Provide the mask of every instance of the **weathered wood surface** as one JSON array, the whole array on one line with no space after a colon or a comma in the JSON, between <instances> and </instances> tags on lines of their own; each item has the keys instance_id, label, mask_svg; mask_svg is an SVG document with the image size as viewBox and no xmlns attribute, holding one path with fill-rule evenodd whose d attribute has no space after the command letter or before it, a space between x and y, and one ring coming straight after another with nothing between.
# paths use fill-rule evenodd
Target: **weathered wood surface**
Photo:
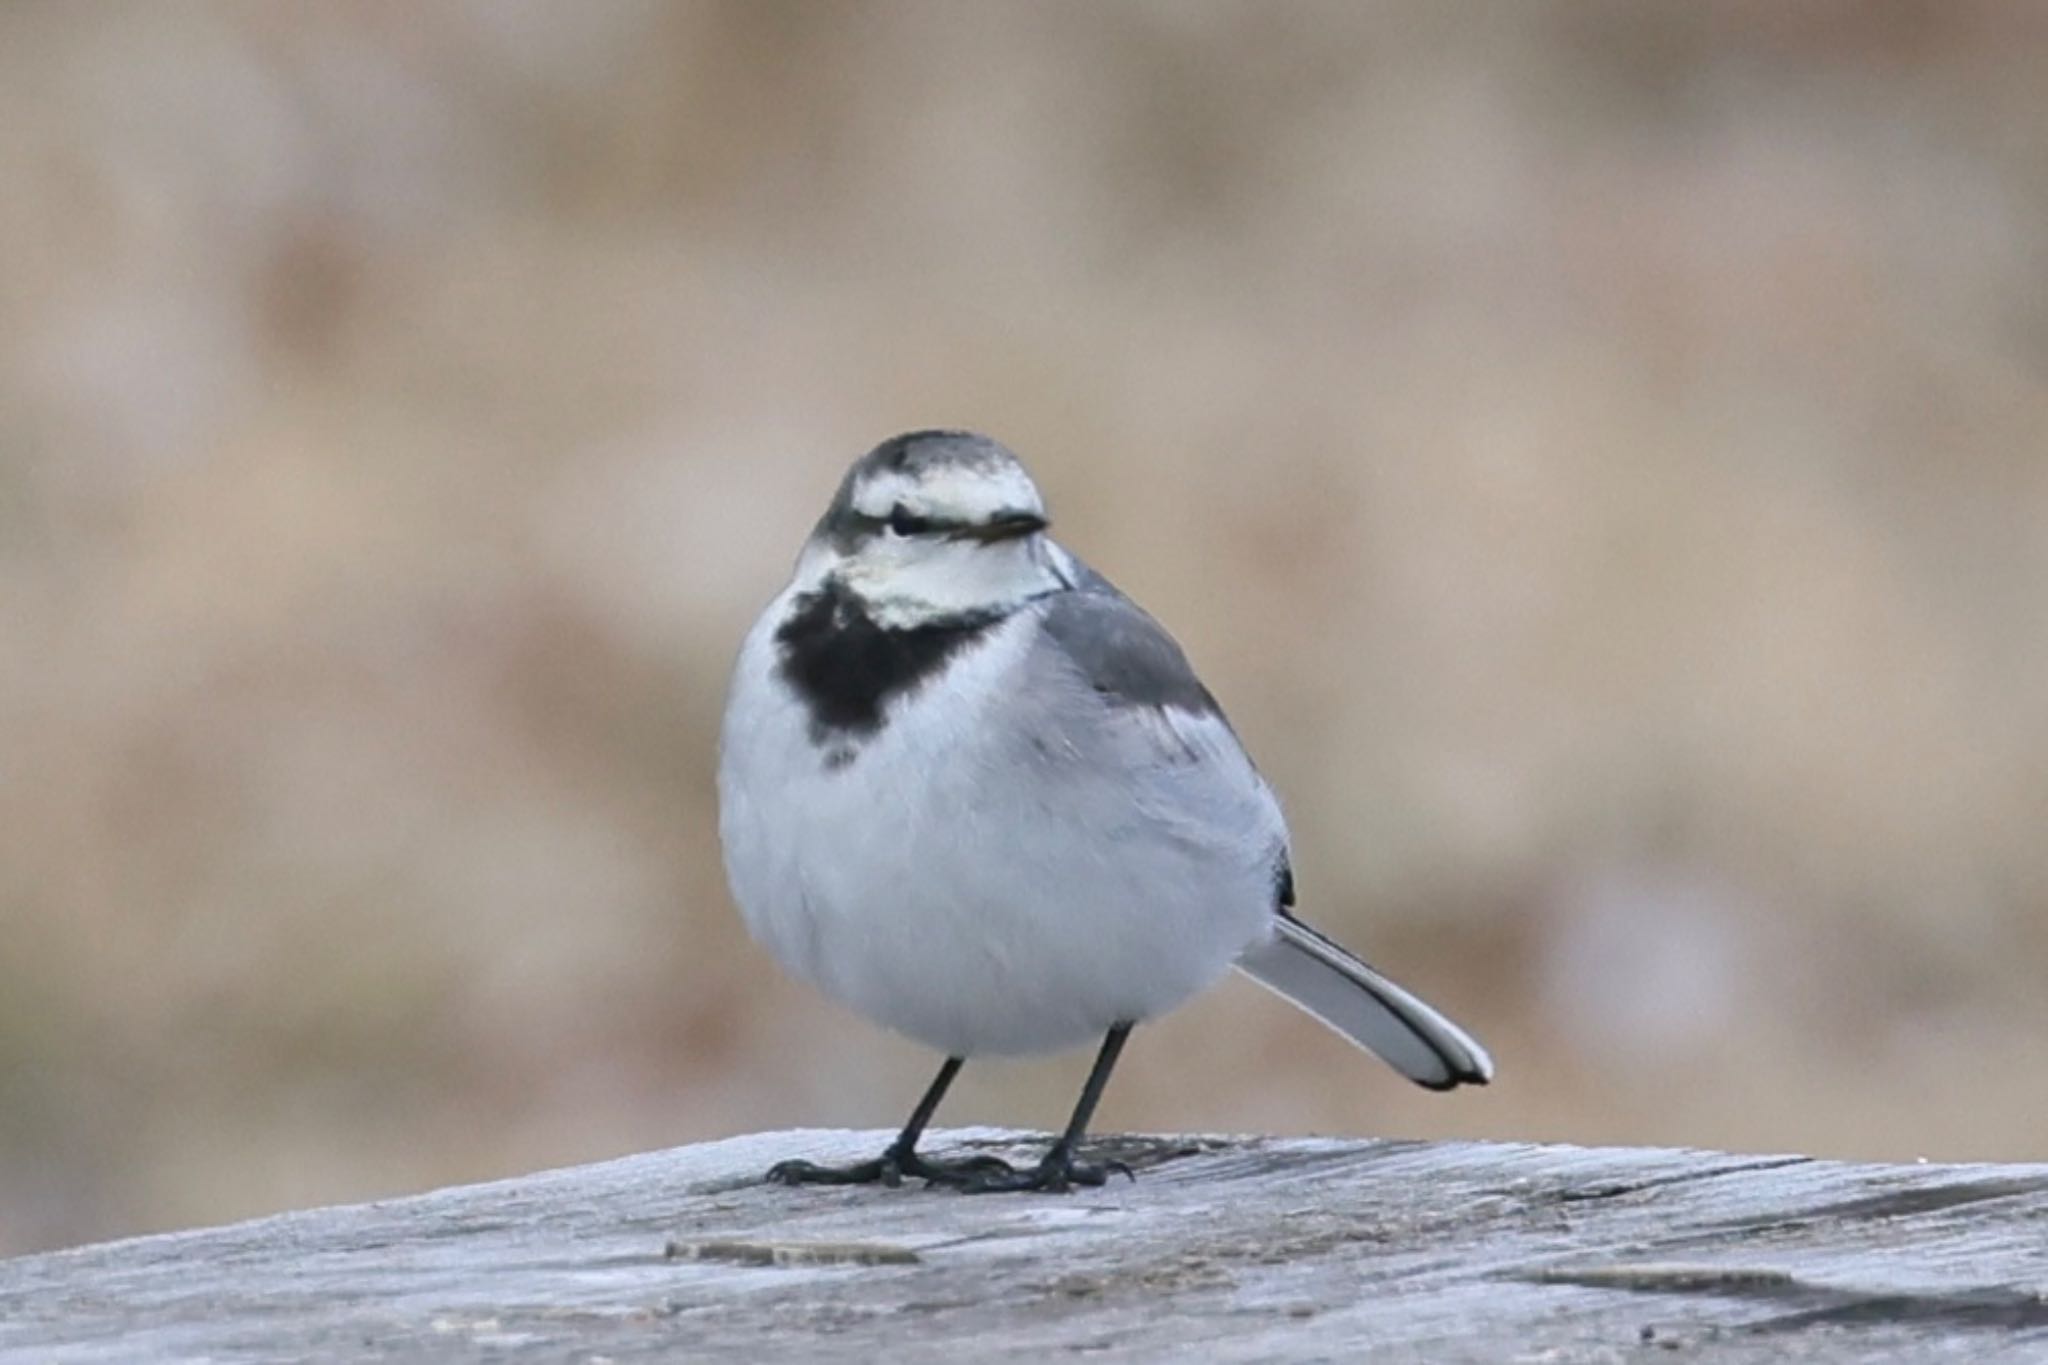
<instances>
[{"instance_id":1,"label":"weathered wood surface","mask_svg":"<svg viewBox=\"0 0 2048 1365\"><path fill-rule=\"evenodd\" d=\"M878 1151L887 1133L804 1132L754 1136L377 1204L308 1211L217 1229L130 1240L0 1262L0 1359L43 1362L370 1360L576 1361L682 1359L957 1361L1080 1357L1101 1360L1733 1361L2048 1360L2048 1166L1880 1166L1682 1151L1281 1139L1126 1139L1107 1145L1140 1170L1137 1180L1066 1196L966 1196L922 1189L786 1189L758 1183L775 1158L849 1159ZM1021 1154L1014 1134L967 1129L937 1135L933 1147Z\"/></svg>"}]
</instances>

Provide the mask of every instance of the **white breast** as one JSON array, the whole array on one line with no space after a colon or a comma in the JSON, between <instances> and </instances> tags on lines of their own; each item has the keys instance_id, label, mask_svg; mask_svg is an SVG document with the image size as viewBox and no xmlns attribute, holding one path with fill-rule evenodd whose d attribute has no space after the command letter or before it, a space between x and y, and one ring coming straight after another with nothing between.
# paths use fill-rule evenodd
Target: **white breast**
<instances>
[{"instance_id":1,"label":"white breast","mask_svg":"<svg viewBox=\"0 0 2048 1365\"><path fill-rule=\"evenodd\" d=\"M1115 709L1049 662L1032 611L1019 612L955 656L941 675L890 705L885 725L843 767L829 767L812 737L810 712L777 675L774 636L788 593L766 612L743 646L726 715L720 772L721 832L731 887L750 930L789 970L855 1010L950 1055L1047 1051L1086 1043L1119 1022L1156 1016L1222 976L1242 950L1271 931L1273 852L1285 837L1276 803L1219 719Z\"/></svg>"}]
</instances>

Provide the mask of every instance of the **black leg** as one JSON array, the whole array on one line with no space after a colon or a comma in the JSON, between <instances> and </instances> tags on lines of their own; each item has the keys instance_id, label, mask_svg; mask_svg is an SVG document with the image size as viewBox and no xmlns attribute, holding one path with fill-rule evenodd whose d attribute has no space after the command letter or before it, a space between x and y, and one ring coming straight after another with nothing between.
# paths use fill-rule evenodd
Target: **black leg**
<instances>
[{"instance_id":1,"label":"black leg","mask_svg":"<svg viewBox=\"0 0 2048 1365\"><path fill-rule=\"evenodd\" d=\"M918 1156L915 1146L964 1062L960 1057L948 1057L900 1133L879 1158L843 1167L830 1167L800 1160L782 1161L769 1169L767 1181L792 1185L882 1183L895 1188L906 1175L933 1183L964 1184L985 1175L1014 1175L1009 1164L994 1156L978 1156L955 1162L937 1161Z\"/></svg>"},{"instance_id":2,"label":"black leg","mask_svg":"<svg viewBox=\"0 0 2048 1365\"><path fill-rule=\"evenodd\" d=\"M968 1193L1039 1190L1062 1193L1075 1185L1101 1186L1112 1172L1135 1178L1128 1167L1118 1162L1091 1164L1076 1162L1075 1153L1131 1029L1131 1023L1114 1025L1105 1038L1068 1125L1037 1166L1025 1171L993 1171L971 1176L959 1184Z\"/></svg>"}]
</instances>

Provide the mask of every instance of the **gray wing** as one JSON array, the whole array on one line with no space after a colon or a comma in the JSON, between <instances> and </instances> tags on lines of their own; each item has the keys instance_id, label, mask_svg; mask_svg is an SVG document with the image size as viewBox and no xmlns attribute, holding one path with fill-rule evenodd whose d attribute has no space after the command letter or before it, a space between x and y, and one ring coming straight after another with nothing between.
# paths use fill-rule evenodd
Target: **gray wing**
<instances>
[{"instance_id":1,"label":"gray wing","mask_svg":"<svg viewBox=\"0 0 2048 1365\"><path fill-rule=\"evenodd\" d=\"M1490 1081L1494 1067L1484 1048L1450 1019L1290 913L1295 892L1279 808L1173 637L1100 574L1076 561L1076 589L1045 598L1041 618L1046 636L1106 704L1145 720L1165 765L1193 763L1240 771L1271 815L1269 832L1274 919L1274 935L1248 948L1238 963L1240 970L1424 1087L1439 1089ZM1220 770L1215 776L1228 787L1232 772ZM1212 814L1225 817L1225 801Z\"/></svg>"},{"instance_id":2,"label":"gray wing","mask_svg":"<svg viewBox=\"0 0 2048 1365\"><path fill-rule=\"evenodd\" d=\"M1032 603L1040 628L1031 666L1033 683L1015 702L1045 761L1058 765L1066 780L1096 789L1096 818L1120 822L1142 816L1164 835L1217 851L1225 864L1254 873L1270 890L1286 857L1286 829L1277 802L1177 643L1157 622L1100 576L1075 561L1070 576L1075 586Z\"/></svg>"},{"instance_id":3,"label":"gray wing","mask_svg":"<svg viewBox=\"0 0 2048 1365\"><path fill-rule=\"evenodd\" d=\"M1077 563L1081 572L1077 588L1046 597L1040 617L1045 633L1096 692L1112 705L1172 709L1194 716L1221 716L1221 710L1169 633L1100 574Z\"/></svg>"}]
</instances>

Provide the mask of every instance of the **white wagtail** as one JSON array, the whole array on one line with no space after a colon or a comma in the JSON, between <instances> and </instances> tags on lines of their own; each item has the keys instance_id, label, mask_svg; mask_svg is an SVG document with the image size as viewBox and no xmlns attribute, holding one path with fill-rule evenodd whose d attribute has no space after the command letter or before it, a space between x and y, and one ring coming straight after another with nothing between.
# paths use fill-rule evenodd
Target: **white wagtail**
<instances>
[{"instance_id":1,"label":"white wagtail","mask_svg":"<svg viewBox=\"0 0 2048 1365\"><path fill-rule=\"evenodd\" d=\"M725 711L720 766L721 836L730 885L750 930L786 968L841 1003L944 1054L946 1060L898 1137L878 1159L838 1168L785 1160L768 1177L786 1183L898 1182L907 1175L973 1192L1099 1185L1117 1165L1080 1163L1075 1151L1131 1027L1178 1005L1237 967L1428 1088L1488 1082L1493 1063L1468 1033L1296 917L1287 833L1278 802L1172 636L1111 584L1047 536L1045 503L1017 457L996 441L965 431L920 431L889 440L855 462L800 553L793 578L745 638ZM918 1154L917 1141L966 1057L1062 1050L1100 1037L1104 1041L1067 1128L1035 1167L1019 1169L988 1155L947 1162Z\"/></svg>"}]
</instances>

